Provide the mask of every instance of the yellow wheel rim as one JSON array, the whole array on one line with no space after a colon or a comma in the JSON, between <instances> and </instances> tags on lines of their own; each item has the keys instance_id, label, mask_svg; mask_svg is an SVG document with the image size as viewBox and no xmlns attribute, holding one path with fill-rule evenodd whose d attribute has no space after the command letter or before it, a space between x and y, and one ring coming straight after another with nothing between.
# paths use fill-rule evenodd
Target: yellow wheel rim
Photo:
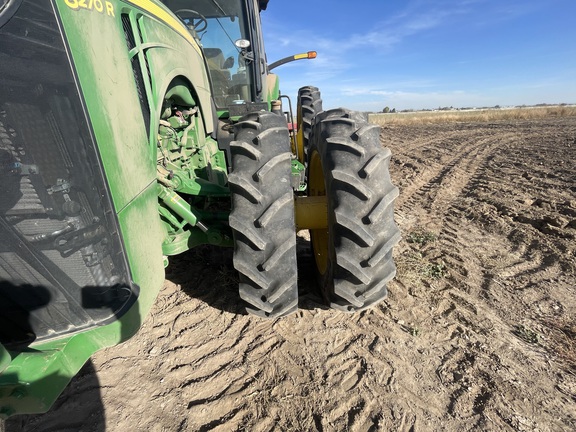
<instances>
[{"instance_id":1,"label":"yellow wheel rim","mask_svg":"<svg viewBox=\"0 0 576 432\"><path fill-rule=\"evenodd\" d=\"M329 259L329 232L327 227L322 229L310 230L311 238L316 264L319 272L323 275L327 272ZM326 189L323 169L320 156L318 152L314 150L310 158L309 167L309 196L326 196Z\"/></svg>"},{"instance_id":2,"label":"yellow wheel rim","mask_svg":"<svg viewBox=\"0 0 576 432\"><path fill-rule=\"evenodd\" d=\"M298 127L296 135L296 147L294 150L295 154L297 155L298 159L301 163L304 163L305 156L304 153L304 137L302 125L300 122L297 127Z\"/></svg>"},{"instance_id":3,"label":"yellow wheel rim","mask_svg":"<svg viewBox=\"0 0 576 432\"><path fill-rule=\"evenodd\" d=\"M305 163L304 146L303 118L301 106L299 104L297 111L297 127L295 147L294 151L298 158L301 163Z\"/></svg>"}]
</instances>

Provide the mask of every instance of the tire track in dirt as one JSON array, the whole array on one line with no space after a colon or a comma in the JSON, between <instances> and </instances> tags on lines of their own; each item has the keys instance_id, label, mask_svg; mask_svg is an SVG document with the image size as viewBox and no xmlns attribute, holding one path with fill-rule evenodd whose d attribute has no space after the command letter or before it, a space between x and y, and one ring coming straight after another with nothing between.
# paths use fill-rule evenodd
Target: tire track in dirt
<instances>
[{"instance_id":1,"label":"tire track in dirt","mask_svg":"<svg viewBox=\"0 0 576 432\"><path fill-rule=\"evenodd\" d=\"M463 192L480 177L487 160L498 146L498 142L493 138L484 136L480 131L477 135L458 140L463 142L455 147L447 149L452 156L436 166L434 170L430 170L427 176L422 176L419 181L402 190L403 199L399 207L399 212L417 216L412 226L430 227L434 231L439 230L439 237L444 244L440 248L436 247L428 252L432 259L445 259L452 272L458 272L464 280L474 271L479 272L474 263L468 263L462 258L463 254L468 245L460 241L459 226L462 218L456 211L454 207L462 198Z\"/></svg>"},{"instance_id":2,"label":"tire track in dirt","mask_svg":"<svg viewBox=\"0 0 576 432\"><path fill-rule=\"evenodd\" d=\"M462 197L470 202L470 197L474 197L474 192L479 185L485 184L491 179L486 177L486 167L488 162L493 156L494 151L498 149L498 143L503 141L507 143L514 140L514 134L506 133L503 137L499 135L496 142L493 138L477 137L477 142L472 145L463 145L458 148L453 149L452 154L456 155L451 160L447 161L437 170L431 171L427 176L423 176L418 183L413 184L402 191L403 200L400 204L399 212L422 208L425 214L432 213L433 217L421 216L419 224L440 227L440 238L443 243L441 252L449 262L452 269L456 269L463 279L470 277L470 273L474 272L477 278L481 271L475 263L464 263L462 256L471 243L467 237L465 242L459 241L459 233L462 218L467 215L460 210L463 208L467 209L470 204L461 205ZM458 202L453 202L456 197Z\"/></svg>"},{"instance_id":3,"label":"tire track in dirt","mask_svg":"<svg viewBox=\"0 0 576 432\"><path fill-rule=\"evenodd\" d=\"M477 287L484 284L478 282L484 280L484 272L481 265L469 253L470 249L486 244L486 236L484 232L474 230L462 223L466 218L466 209L475 205L470 202L479 184L486 182L489 162L497 152L501 151L500 142L508 143L516 138L510 133L504 133L496 138L490 137L480 140L477 147L472 151L468 152L458 165L449 182L442 185L442 190L437 190L432 201L434 214L441 217L439 239L440 251L446 258L448 266L451 270L452 281L460 285L459 289L475 296L479 295ZM463 205L462 200L469 201Z\"/></svg>"},{"instance_id":4,"label":"tire track in dirt","mask_svg":"<svg viewBox=\"0 0 576 432\"><path fill-rule=\"evenodd\" d=\"M490 148L487 144L491 138L485 138L480 135L476 135L463 139L457 131L453 135L440 139L436 139L431 148L436 157L426 161L426 170L407 184L402 186L400 195L396 207L399 214L410 214L414 219L414 210L424 210L425 214L431 210L435 197L441 199L443 205L458 194L465 186L467 182L480 162L476 160L478 155L488 153ZM453 141L455 147L446 147ZM434 203L442 211L441 205Z\"/></svg>"},{"instance_id":5,"label":"tire track in dirt","mask_svg":"<svg viewBox=\"0 0 576 432\"><path fill-rule=\"evenodd\" d=\"M486 273L482 263L477 260L478 255L469 253L481 249L485 251L493 244L501 244L495 237L492 243L483 231L461 224L466 215L461 211L461 207L469 208L473 204L468 203L463 206L457 202L450 206L450 197L471 197L479 184L490 181L489 164L495 153L502 151L498 146L501 136L496 142L489 138L483 141L485 148L480 154L475 152L470 154L473 158L459 165L459 169L467 174L455 177L445 200L445 211L439 236L438 247L445 258L450 273L446 282L444 305L439 310L443 317L455 319L458 324L456 330L462 333L466 340L477 341L470 344L466 351L456 349L444 357L437 372L444 384L453 391L448 411L475 422L475 426L482 427L492 400L505 390L507 394L515 394L503 384L494 380L491 372L500 366L498 357L491 353L487 356L478 349L488 336L494 337L492 329L509 327L484 301L486 285L493 275ZM433 201L439 214L442 207L442 199ZM505 142L513 141L514 137L505 133Z\"/></svg>"},{"instance_id":6,"label":"tire track in dirt","mask_svg":"<svg viewBox=\"0 0 576 432\"><path fill-rule=\"evenodd\" d=\"M461 143L461 132L455 131L434 133L436 131L417 133L407 139L401 134L399 139L393 134L398 134L399 128L385 128L380 135L383 145L393 148L392 169L400 168L395 180L401 191L400 195L395 204L397 212L414 191L426 184L436 175L441 167L452 159L451 147L456 146L459 152L466 144ZM400 212L400 217L404 216Z\"/></svg>"},{"instance_id":7,"label":"tire track in dirt","mask_svg":"<svg viewBox=\"0 0 576 432\"><path fill-rule=\"evenodd\" d=\"M478 184L486 181L489 162L500 148L500 143L514 141L516 133L508 133L494 137L477 136L473 143L462 145L452 149L453 158L446 160L435 170L431 170L417 182L403 190L404 202L400 203L399 211L422 209L423 215L418 218L418 224L425 226L429 224L439 228L439 241L425 252L432 258L441 257L451 273L444 285L438 301L438 311L445 320L455 320L453 327L455 334L462 334L468 339L478 340L489 334L494 326L503 324L499 318L493 314L488 306L479 301L478 282L486 278L480 264L470 258L469 249L483 243L482 234L471 235L471 230L462 231L462 220L464 216L457 206L459 201L470 195ZM477 426L481 426L485 419L485 410L502 386L492 381L491 372L495 366L494 361L489 360L484 368L479 365L478 357L471 348L458 356L446 355L437 370L444 386L451 391L448 412L471 420ZM462 353L460 349L455 349L455 353Z\"/></svg>"},{"instance_id":8,"label":"tire track in dirt","mask_svg":"<svg viewBox=\"0 0 576 432\"><path fill-rule=\"evenodd\" d=\"M353 334L362 336L347 340L341 352L353 352L356 360L355 367L348 368L362 378L360 383L363 387L364 396L361 400L366 404L371 401L374 406L379 408L380 412L389 414L382 415L380 429L385 430L396 427L391 423L384 420L390 420L393 411L405 411L408 407L402 402L409 401L411 406L426 410L435 415L441 415L442 405L437 402L434 397L425 392L418 386L397 377L403 374L418 376L423 373L417 365L412 365L410 359L396 347L396 339L402 339L397 333L399 319L392 318L386 308L377 308L370 311L360 320L348 322L347 326L353 330ZM401 402L397 401L391 402L390 397L382 398L382 388L392 396L396 394L411 395ZM371 419L370 412L367 410L357 418L359 424L364 424ZM342 354L337 350L331 360L330 364L338 364L341 360ZM400 331L408 336L409 332L408 328L400 327ZM377 323L388 323L383 326L373 325ZM342 409L336 405L333 410Z\"/></svg>"},{"instance_id":9,"label":"tire track in dirt","mask_svg":"<svg viewBox=\"0 0 576 432\"><path fill-rule=\"evenodd\" d=\"M187 419L186 428L190 430L209 430L220 424L227 424L233 429L242 424L244 418L251 415L250 405L254 398L249 395L251 389L258 387L258 383L266 378L266 371L254 369L251 364L259 364L266 355L277 350L281 350L283 342L267 331L268 322L254 323L255 318L242 315L216 314L214 309L204 304L194 311L177 316L172 322L169 316L165 324L172 327L173 333L161 350L162 355L175 356L175 361L163 371L163 378L167 384L170 400L178 399L180 415ZM245 403L238 403L239 399Z\"/></svg>"},{"instance_id":10,"label":"tire track in dirt","mask_svg":"<svg viewBox=\"0 0 576 432\"><path fill-rule=\"evenodd\" d=\"M569 153L558 152L557 147L563 142L571 142L566 137L558 139L558 131L549 130L547 135L528 133L520 135L521 139L511 143L491 161L482 185L467 193L475 202L475 206L464 205L465 215L470 221L482 223L492 234L490 245L500 245L500 249L479 244L470 249L482 264L484 279L479 287L486 304L503 321L495 326L499 328L508 328L509 332L495 339L503 344L510 336L533 343L548 331L541 324L562 313L568 304L555 299L562 298L563 292L575 294L573 277L575 273L574 256L566 253L575 234L568 229L559 230L553 225L564 216L558 216L558 210L567 216L571 217L570 202L565 194L565 201L545 198L557 188L557 170L550 171L550 167L557 167L562 172L563 158L569 157ZM510 368L522 368L537 361L533 357L519 358ZM538 154L542 151L548 155L548 164L544 164ZM530 174L540 171L547 173L541 176ZM500 192L495 195L496 185L500 185ZM552 140L555 144L538 144Z\"/></svg>"},{"instance_id":11,"label":"tire track in dirt","mask_svg":"<svg viewBox=\"0 0 576 432\"><path fill-rule=\"evenodd\" d=\"M484 188L489 195L496 185L501 185L505 176L491 165L496 154L506 153L507 148L500 148L500 143L505 142L507 147L514 147L527 138L514 131L499 135L495 138L481 138L477 145L464 151L462 147L454 150L455 157L444 165L435 176L429 175L421 179L424 183L410 185L412 190L400 210L418 208L431 212L433 217L420 216L418 224L440 227L437 243L424 252L433 257L442 257L451 273L441 288L438 312L448 320L451 316L459 324L454 328L471 340L483 341L488 334L492 336L494 327L513 329L511 322L505 322L506 310L514 301L514 292L503 303L501 289L497 296L506 307L499 308L492 302L486 303L483 299L491 286L502 285L484 266L471 251L483 251L478 256L490 255L490 244L507 244L507 237L497 236L501 232L509 232L513 228L496 230L495 235L487 239L486 233L474 227L467 227L461 223L468 217L467 213L477 205L477 189ZM485 410L492 406L489 402L500 393L514 394L519 398L523 395L503 383L493 379L491 371L501 363L493 352L482 367L473 346L460 358L447 355L438 369L439 377L443 376L446 370L452 371L444 377L443 382L453 392L448 410L461 416L477 416L476 426L481 426L486 419ZM516 265L528 274L528 278L533 280L536 273L549 269L553 274L561 270L557 265L551 267L552 259L547 263L538 252L543 246L539 244L531 250L530 260L525 253L518 257ZM504 415L500 411L499 416L503 424L510 424L509 419L512 413ZM509 333L496 338L503 346L509 339ZM513 366L520 368L528 359L524 358ZM509 276L515 278L521 277L522 273L518 272ZM512 178L518 177L518 173L512 171ZM503 255L510 252L505 249L499 252ZM463 381L465 376L473 378Z\"/></svg>"}]
</instances>

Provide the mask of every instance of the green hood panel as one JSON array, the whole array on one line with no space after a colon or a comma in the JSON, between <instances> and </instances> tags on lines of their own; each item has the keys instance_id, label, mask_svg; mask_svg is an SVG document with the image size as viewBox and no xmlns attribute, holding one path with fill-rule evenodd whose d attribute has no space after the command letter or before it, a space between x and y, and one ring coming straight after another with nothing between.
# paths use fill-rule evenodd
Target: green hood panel
<instances>
[{"instance_id":1,"label":"green hood panel","mask_svg":"<svg viewBox=\"0 0 576 432\"><path fill-rule=\"evenodd\" d=\"M73 10L68 5L72 1L24 0L13 17L0 27L0 179L0 418L20 413L45 412L91 355L102 348L120 343L135 334L149 310L164 280L162 245L165 234L159 220L156 182L156 149L151 144L142 110L120 16L129 4L112 0L107 2L118 16L89 9ZM103 34L114 39L115 43L103 43ZM94 45L85 43L89 35Z\"/></svg>"}]
</instances>

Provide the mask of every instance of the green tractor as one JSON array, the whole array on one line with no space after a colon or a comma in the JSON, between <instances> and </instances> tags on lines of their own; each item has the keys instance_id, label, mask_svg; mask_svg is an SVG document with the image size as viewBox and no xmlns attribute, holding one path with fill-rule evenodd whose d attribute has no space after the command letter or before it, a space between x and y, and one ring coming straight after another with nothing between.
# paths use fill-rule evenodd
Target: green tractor
<instances>
[{"instance_id":1,"label":"green tractor","mask_svg":"<svg viewBox=\"0 0 576 432\"><path fill-rule=\"evenodd\" d=\"M363 114L341 109L324 111L317 87L303 87L298 94L296 129L287 126L293 123L290 100L280 94L278 78L270 70L289 61L315 57L314 51L267 64L259 17L269 0L0 0L0 419L15 414L45 412L94 351L122 342L136 333L162 286L169 257L203 244L234 247L233 263L239 274L239 297L249 312L265 318L281 317L298 310L296 231L309 230L321 290L329 306L347 312L359 311L381 302L395 273L392 250L400 235L393 218L393 201L399 195L388 174L390 152L380 146L378 126L369 124Z\"/></svg>"}]
</instances>

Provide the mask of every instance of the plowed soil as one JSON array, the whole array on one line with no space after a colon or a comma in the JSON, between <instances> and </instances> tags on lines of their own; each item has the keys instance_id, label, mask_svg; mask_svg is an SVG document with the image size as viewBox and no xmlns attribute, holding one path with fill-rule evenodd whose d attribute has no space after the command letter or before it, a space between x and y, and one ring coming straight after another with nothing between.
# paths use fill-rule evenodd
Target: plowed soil
<instances>
[{"instance_id":1,"label":"plowed soil","mask_svg":"<svg viewBox=\"0 0 576 432\"><path fill-rule=\"evenodd\" d=\"M296 315L271 322L244 314L239 304L230 251L204 247L172 260L164 287L153 310L136 337L124 344L96 354L46 415L15 418L7 428L23 425L25 431L239 431L432 431L501 430L518 431L576 431L576 118L552 118L517 122L463 123L383 127L382 144L392 149L391 175L401 191L396 204L396 219L404 238L395 251L399 275L389 286L390 298L377 308L350 316L324 308L317 296L306 236L299 238L301 309Z\"/></svg>"}]
</instances>

